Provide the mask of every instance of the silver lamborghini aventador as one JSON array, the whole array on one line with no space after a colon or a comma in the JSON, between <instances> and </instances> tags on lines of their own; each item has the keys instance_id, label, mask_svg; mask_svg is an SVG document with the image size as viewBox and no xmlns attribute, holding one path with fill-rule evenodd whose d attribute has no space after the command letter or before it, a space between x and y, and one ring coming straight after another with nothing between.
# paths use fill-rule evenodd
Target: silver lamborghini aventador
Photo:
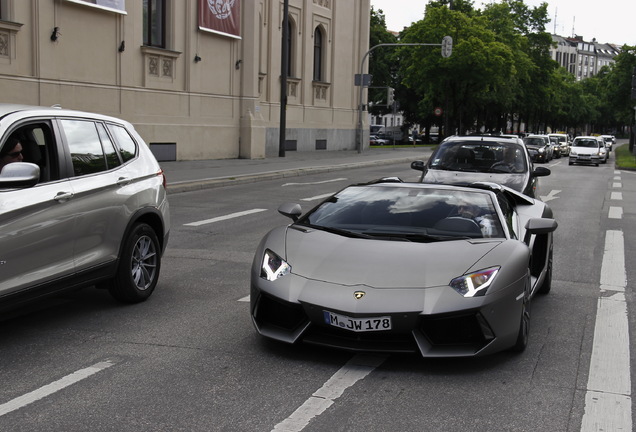
<instances>
[{"instance_id":1,"label":"silver lamborghini aventador","mask_svg":"<svg viewBox=\"0 0 636 432\"><path fill-rule=\"evenodd\" d=\"M477 356L508 349L523 351L528 343L529 305L535 293L546 293L551 289L554 220L551 209L544 203L503 186L492 183L476 183L469 186L460 186L408 183L393 178L347 187L303 215L299 204L282 204L278 212L293 219L291 224L271 230L260 242L251 269L251 317L257 331L265 337L288 343L303 342L356 351L397 352L418 352L427 357Z\"/></svg>"}]
</instances>

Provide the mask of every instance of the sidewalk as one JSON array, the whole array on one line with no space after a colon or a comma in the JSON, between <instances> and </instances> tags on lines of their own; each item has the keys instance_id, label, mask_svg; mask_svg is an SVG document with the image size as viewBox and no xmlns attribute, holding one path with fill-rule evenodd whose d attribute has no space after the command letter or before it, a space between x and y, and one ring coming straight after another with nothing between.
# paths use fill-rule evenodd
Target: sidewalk
<instances>
[{"instance_id":1,"label":"sidewalk","mask_svg":"<svg viewBox=\"0 0 636 432\"><path fill-rule=\"evenodd\" d=\"M427 160L432 152L432 147L396 148L392 147L368 149L361 153L354 151L315 151L307 152L287 151L284 157L276 157L258 160L246 159L234 159L160 162L168 183L168 193L176 193L267 180L357 168L367 166L402 163L406 165L415 160Z\"/></svg>"}]
</instances>

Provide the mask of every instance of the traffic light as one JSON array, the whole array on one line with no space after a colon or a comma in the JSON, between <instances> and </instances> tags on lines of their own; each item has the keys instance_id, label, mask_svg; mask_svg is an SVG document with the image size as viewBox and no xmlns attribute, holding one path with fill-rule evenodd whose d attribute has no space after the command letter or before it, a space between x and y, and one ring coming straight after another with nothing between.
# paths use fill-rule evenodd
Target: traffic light
<instances>
[{"instance_id":1,"label":"traffic light","mask_svg":"<svg viewBox=\"0 0 636 432\"><path fill-rule=\"evenodd\" d=\"M388 87L387 90L387 106L391 106L394 102L394 95L395 89L391 87Z\"/></svg>"}]
</instances>

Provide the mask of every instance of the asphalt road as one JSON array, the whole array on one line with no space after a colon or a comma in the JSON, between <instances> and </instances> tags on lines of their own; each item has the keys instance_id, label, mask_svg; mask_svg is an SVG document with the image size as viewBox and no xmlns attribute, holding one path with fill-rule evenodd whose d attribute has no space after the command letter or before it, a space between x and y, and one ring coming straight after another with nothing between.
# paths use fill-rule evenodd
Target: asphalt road
<instances>
[{"instance_id":1,"label":"asphalt road","mask_svg":"<svg viewBox=\"0 0 636 432\"><path fill-rule=\"evenodd\" d=\"M171 195L172 233L157 291L145 304L120 306L106 292L87 289L21 313L1 322L0 431L268 431L272 430L351 431L425 430L430 431L582 431L592 412L590 401L612 396L617 403L612 414L629 412L631 421L633 384L627 371L627 390L589 389L597 375L621 373L621 357L606 359L595 354L600 338L594 336L602 297L611 291L600 290L609 231L623 233L626 281L634 279L636 232L629 229L636 219L636 172L616 172L612 163L599 166L568 166L565 158L544 165L552 169L552 175L541 179L541 195L548 200L560 225L555 234L553 289L547 296L539 296L533 303L529 347L523 354L503 353L476 359L423 359L416 355L366 356L308 346L286 346L264 340L255 333L248 314L249 270L258 241L270 229L288 221L275 210L282 201L300 202L307 210L324 196L350 184L392 174L414 181L419 175L405 164L324 173ZM634 329L633 294L629 285L624 294L630 327ZM610 352L621 350L606 337ZM617 206L623 210L619 219L615 217ZM634 347L634 335L629 335L629 345Z\"/></svg>"}]
</instances>

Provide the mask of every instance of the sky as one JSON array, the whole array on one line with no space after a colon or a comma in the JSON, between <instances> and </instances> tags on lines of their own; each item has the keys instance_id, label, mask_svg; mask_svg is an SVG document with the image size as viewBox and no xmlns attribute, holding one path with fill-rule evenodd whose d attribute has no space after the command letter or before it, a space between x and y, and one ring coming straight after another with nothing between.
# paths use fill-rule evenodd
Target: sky
<instances>
[{"instance_id":1,"label":"sky","mask_svg":"<svg viewBox=\"0 0 636 432\"><path fill-rule=\"evenodd\" d=\"M590 41L594 38L601 43L612 43L621 46L625 44L636 47L636 0L615 0L593 1L571 0L523 0L528 6L535 7L544 2L548 4L548 13L551 20L546 26L546 31L568 37L574 34L582 36L585 41ZM413 22L421 20L428 0L371 0L371 6L376 10L383 10L388 30L399 31L408 26ZM491 0L474 0L474 7L480 9Z\"/></svg>"}]
</instances>

